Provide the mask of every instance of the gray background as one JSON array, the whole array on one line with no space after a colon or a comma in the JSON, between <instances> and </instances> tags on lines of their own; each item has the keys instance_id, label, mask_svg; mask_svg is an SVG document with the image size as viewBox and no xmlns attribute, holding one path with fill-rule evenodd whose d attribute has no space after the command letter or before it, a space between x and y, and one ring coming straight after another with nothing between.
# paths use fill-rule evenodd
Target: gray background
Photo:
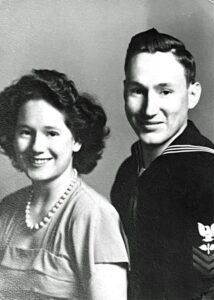
<instances>
[{"instance_id":1,"label":"gray background","mask_svg":"<svg viewBox=\"0 0 214 300\"><path fill-rule=\"evenodd\" d=\"M7 0L0 2L0 89L2 89L12 81L27 72L32 68L49 68L64 72L75 81L79 90L95 94L107 112L111 134L102 160L92 174L88 175L85 179L101 193L108 197L111 186L117 169L122 161L129 153L130 145L137 139L125 119L123 105L123 86L122 82L124 78L123 66L126 49L131 36L140 31L155 27L161 31L171 34L181 39L196 58L198 79L202 84L203 90L201 101L195 110L191 113L191 117L200 128L202 132L214 141L214 123L213 119L214 105L214 0ZM24 174L18 173L11 165L6 156L0 155L0 198L9 193L29 183Z\"/></svg>"}]
</instances>

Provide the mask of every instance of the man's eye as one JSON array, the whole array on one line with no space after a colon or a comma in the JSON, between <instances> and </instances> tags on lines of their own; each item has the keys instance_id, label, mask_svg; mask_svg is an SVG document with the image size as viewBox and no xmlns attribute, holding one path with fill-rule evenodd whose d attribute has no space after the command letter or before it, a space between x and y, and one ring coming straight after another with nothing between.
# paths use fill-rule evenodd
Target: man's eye
<instances>
[{"instance_id":1,"label":"man's eye","mask_svg":"<svg viewBox=\"0 0 214 300\"><path fill-rule=\"evenodd\" d=\"M167 95L172 93L172 91L170 90L162 90L159 92L163 95Z\"/></svg>"},{"instance_id":2,"label":"man's eye","mask_svg":"<svg viewBox=\"0 0 214 300\"><path fill-rule=\"evenodd\" d=\"M60 134L56 131L48 131L47 134L49 136L54 137L59 135Z\"/></svg>"},{"instance_id":3,"label":"man's eye","mask_svg":"<svg viewBox=\"0 0 214 300\"><path fill-rule=\"evenodd\" d=\"M137 94L138 95L143 94L143 93L142 89L135 87L137 88L131 88L130 91L132 94Z\"/></svg>"}]
</instances>

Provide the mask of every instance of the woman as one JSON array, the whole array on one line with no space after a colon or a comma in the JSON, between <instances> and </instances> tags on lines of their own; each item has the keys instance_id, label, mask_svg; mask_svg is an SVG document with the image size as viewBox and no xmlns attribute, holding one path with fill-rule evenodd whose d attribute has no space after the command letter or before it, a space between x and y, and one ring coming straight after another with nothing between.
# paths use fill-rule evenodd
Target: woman
<instances>
[{"instance_id":1,"label":"woman","mask_svg":"<svg viewBox=\"0 0 214 300\"><path fill-rule=\"evenodd\" d=\"M0 206L0 299L61 299L122 300L126 299L127 279L126 271L128 259L118 215L112 206L101 196L88 186L79 178L78 174L87 174L94 168L101 157L104 146L104 140L108 133L105 114L101 107L85 95L79 95L74 83L63 74L56 71L44 70L33 70L31 74L24 76L3 91L0 95L0 144L5 154L11 159L14 166L25 173L31 181L32 185L16 192L3 199Z\"/></svg>"}]
</instances>

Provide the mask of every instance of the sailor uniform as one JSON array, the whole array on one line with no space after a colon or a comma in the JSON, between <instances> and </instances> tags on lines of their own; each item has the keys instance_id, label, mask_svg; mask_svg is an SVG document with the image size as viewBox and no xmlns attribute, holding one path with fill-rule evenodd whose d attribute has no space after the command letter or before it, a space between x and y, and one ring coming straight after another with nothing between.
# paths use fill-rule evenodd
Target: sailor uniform
<instances>
[{"instance_id":1,"label":"sailor uniform","mask_svg":"<svg viewBox=\"0 0 214 300\"><path fill-rule=\"evenodd\" d=\"M170 300L210 299L205 295L211 293L214 288L214 145L200 133L192 122L188 120L188 126L180 136L157 158L151 164L146 170L142 168L142 153L140 140L132 146L132 156L125 160L118 172L111 193L113 203L119 212L130 243L130 251L132 270L130 280L130 299L161 300L165 299Z\"/></svg>"}]
</instances>

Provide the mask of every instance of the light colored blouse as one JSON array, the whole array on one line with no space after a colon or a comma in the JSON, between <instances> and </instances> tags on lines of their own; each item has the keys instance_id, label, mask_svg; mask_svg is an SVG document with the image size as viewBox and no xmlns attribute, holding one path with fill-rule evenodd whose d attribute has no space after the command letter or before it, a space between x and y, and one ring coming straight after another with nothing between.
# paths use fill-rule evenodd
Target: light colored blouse
<instances>
[{"instance_id":1,"label":"light colored blouse","mask_svg":"<svg viewBox=\"0 0 214 300\"><path fill-rule=\"evenodd\" d=\"M86 288L88 283L95 274L95 264L114 263L128 263L128 257L125 239L118 214L111 204L104 198L87 185L79 178L71 195L60 208L53 217L50 223L45 226L42 231L31 231L27 229L24 222L25 218L25 207L30 188L28 187L6 197L0 204L0 299L29 299L33 300L48 299L70 299L74 300L86 299ZM28 234L40 234L41 245L33 249L16 246L17 234L21 238L23 230L28 232Z\"/></svg>"}]
</instances>

